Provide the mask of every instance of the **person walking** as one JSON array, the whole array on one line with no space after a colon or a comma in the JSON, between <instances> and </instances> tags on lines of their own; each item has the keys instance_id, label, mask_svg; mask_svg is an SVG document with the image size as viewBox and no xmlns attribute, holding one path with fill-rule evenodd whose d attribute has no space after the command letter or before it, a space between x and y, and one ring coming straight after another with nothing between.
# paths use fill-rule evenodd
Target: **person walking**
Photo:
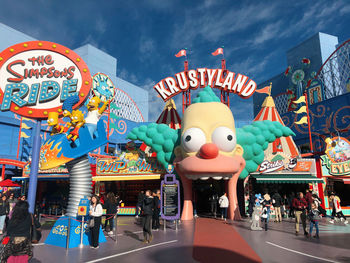
<instances>
[{"instance_id":1,"label":"person walking","mask_svg":"<svg viewBox=\"0 0 350 263\"><path fill-rule=\"evenodd\" d=\"M229 205L229 201L227 197L227 195L225 192L219 199L219 204L221 211L221 219L224 219L226 222L227 216L227 210Z\"/></svg>"},{"instance_id":2,"label":"person walking","mask_svg":"<svg viewBox=\"0 0 350 263\"><path fill-rule=\"evenodd\" d=\"M105 202L104 207L106 210L105 231L106 230L107 232L107 227L109 224L109 229L108 234L111 235L113 234L114 224L114 219L116 218L117 214L118 206L116 198L114 194L115 193L109 192L107 195L106 201Z\"/></svg>"},{"instance_id":3,"label":"person walking","mask_svg":"<svg viewBox=\"0 0 350 263\"><path fill-rule=\"evenodd\" d=\"M212 216L216 217L217 211L218 198L218 194L215 192L213 192L209 199L210 207L210 211Z\"/></svg>"},{"instance_id":4,"label":"person walking","mask_svg":"<svg viewBox=\"0 0 350 263\"><path fill-rule=\"evenodd\" d=\"M6 216L8 215L9 211L9 205L6 199L7 199L6 195L2 195L0 201L0 234L3 234L3 232L5 224Z\"/></svg>"},{"instance_id":5,"label":"person walking","mask_svg":"<svg viewBox=\"0 0 350 263\"><path fill-rule=\"evenodd\" d=\"M309 235L312 235L313 227L314 225L316 229L316 233L314 237L318 239L319 237L319 232L318 223L321 218L320 216L320 212L317 208L315 203L312 203L311 206L311 208L308 215L309 215L310 223Z\"/></svg>"},{"instance_id":6,"label":"person walking","mask_svg":"<svg viewBox=\"0 0 350 263\"><path fill-rule=\"evenodd\" d=\"M12 191L9 195L8 201L9 205L9 219L11 218L13 209L15 206L18 200L16 198L15 200L14 194Z\"/></svg>"},{"instance_id":7,"label":"person walking","mask_svg":"<svg viewBox=\"0 0 350 263\"><path fill-rule=\"evenodd\" d=\"M134 217L138 218L140 214L143 201L145 197L144 191L140 191L137 198L136 211L135 210L136 216Z\"/></svg>"},{"instance_id":8,"label":"person walking","mask_svg":"<svg viewBox=\"0 0 350 263\"><path fill-rule=\"evenodd\" d=\"M40 223L36 219L28 210L29 206L28 202L19 200L13 210L12 216L8 223L7 230L7 237L9 237L9 242L4 248L3 252L1 255L1 262L27 262L33 255L31 243L31 230L34 226L37 230L41 227Z\"/></svg>"},{"instance_id":9,"label":"person walking","mask_svg":"<svg viewBox=\"0 0 350 263\"><path fill-rule=\"evenodd\" d=\"M292 218L296 217L295 216L295 211L293 205L293 201L295 198L295 193L293 192L292 191L289 195L288 201L289 205L289 216L287 217Z\"/></svg>"},{"instance_id":10,"label":"person walking","mask_svg":"<svg viewBox=\"0 0 350 263\"><path fill-rule=\"evenodd\" d=\"M91 228L91 241L92 245L89 247L96 249L100 248L99 247L99 236L101 221L103 210L102 206L100 203L99 198L97 195L93 195L91 199L91 202L89 214L91 218L94 222L93 226Z\"/></svg>"},{"instance_id":11,"label":"person walking","mask_svg":"<svg viewBox=\"0 0 350 263\"><path fill-rule=\"evenodd\" d=\"M151 243L153 239L153 236L151 230L152 217L153 215L154 203L152 194L150 190L145 191L145 197L142 204L142 217L143 237L144 235L143 243Z\"/></svg>"},{"instance_id":12,"label":"person walking","mask_svg":"<svg viewBox=\"0 0 350 263\"><path fill-rule=\"evenodd\" d=\"M282 206L281 210L282 218L284 217L288 218L289 214L289 212L290 206L289 201L286 194L283 194L282 201Z\"/></svg>"},{"instance_id":13,"label":"person walking","mask_svg":"<svg viewBox=\"0 0 350 263\"><path fill-rule=\"evenodd\" d=\"M293 199L293 203L292 204L295 211L295 220L296 226L295 224L296 230L296 235L298 235L299 231L299 226L301 220L304 232L304 235L307 236L308 234L306 230L306 210L308 206L308 204L302 192L299 192L297 196Z\"/></svg>"},{"instance_id":14,"label":"person walking","mask_svg":"<svg viewBox=\"0 0 350 263\"><path fill-rule=\"evenodd\" d=\"M272 199L272 204L274 208L275 212L275 222L282 222L281 206L283 205L282 200L282 198L278 192L277 191L273 194Z\"/></svg>"},{"instance_id":15,"label":"person walking","mask_svg":"<svg viewBox=\"0 0 350 263\"><path fill-rule=\"evenodd\" d=\"M268 207L266 202L264 203L263 201L263 206L261 214L262 222L264 222L264 228L266 232L268 229L268 215L269 217L268 213L269 207Z\"/></svg>"},{"instance_id":16,"label":"person walking","mask_svg":"<svg viewBox=\"0 0 350 263\"><path fill-rule=\"evenodd\" d=\"M311 205L313 202L312 194L310 190L308 188L306 191L305 198L307 202L308 206L308 210L311 210Z\"/></svg>"},{"instance_id":17,"label":"person walking","mask_svg":"<svg viewBox=\"0 0 350 263\"><path fill-rule=\"evenodd\" d=\"M344 220L344 224L348 224L348 222L342 211L342 209L340 203L341 203L340 198L333 193L331 195L333 204L333 208L335 212L335 217L340 218L341 222L342 221Z\"/></svg>"},{"instance_id":18,"label":"person walking","mask_svg":"<svg viewBox=\"0 0 350 263\"><path fill-rule=\"evenodd\" d=\"M263 207L266 207L267 213L267 222L269 221L271 209L272 201L270 195L267 193L263 196L264 198L261 203L262 203Z\"/></svg>"}]
</instances>

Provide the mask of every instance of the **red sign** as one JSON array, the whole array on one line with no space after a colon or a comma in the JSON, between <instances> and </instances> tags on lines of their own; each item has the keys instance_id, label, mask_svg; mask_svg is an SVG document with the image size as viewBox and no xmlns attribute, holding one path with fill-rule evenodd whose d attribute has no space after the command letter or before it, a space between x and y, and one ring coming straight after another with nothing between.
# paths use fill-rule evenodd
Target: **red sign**
<instances>
[{"instance_id":1,"label":"red sign","mask_svg":"<svg viewBox=\"0 0 350 263\"><path fill-rule=\"evenodd\" d=\"M65 99L74 94L79 94L80 101L74 107L78 107L88 96L91 84L91 78L89 70L84 61L73 51L61 45L55 43L44 41L29 41L11 46L0 53L0 112L11 111L23 116L38 119L43 119L48 117L48 113L52 111L62 112L61 106Z\"/></svg>"},{"instance_id":2,"label":"red sign","mask_svg":"<svg viewBox=\"0 0 350 263\"><path fill-rule=\"evenodd\" d=\"M247 76L228 71L229 70L215 69L199 68L196 70L192 69L192 70L185 71L175 74L175 77L168 77L160 81L153 87L165 102L174 96L189 89L196 89L200 86L202 88L208 86L229 92L238 94L241 98L248 98L253 95L257 87L256 83L251 79L249 80Z\"/></svg>"}]
</instances>

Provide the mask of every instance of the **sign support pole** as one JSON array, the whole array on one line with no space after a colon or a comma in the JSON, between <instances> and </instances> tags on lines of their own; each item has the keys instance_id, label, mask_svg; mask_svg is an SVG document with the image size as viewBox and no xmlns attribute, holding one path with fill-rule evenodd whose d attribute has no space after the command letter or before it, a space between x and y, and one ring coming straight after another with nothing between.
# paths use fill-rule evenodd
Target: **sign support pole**
<instances>
[{"instance_id":1,"label":"sign support pole","mask_svg":"<svg viewBox=\"0 0 350 263\"><path fill-rule=\"evenodd\" d=\"M34 213L35 209L36 194L37 188L37 179L39 167L40 152L41 142L40 132L41 130L41 120L36 121L35 131L33 144L32 153L32 157L30 173L29 182L28 196L29 210L30 213Z\"/></svg>"},{"instance_id":2,"label":"sign support pole","mask_svg":"<svg viewBox=\"0 0 350 263\"><path fill-rule=\"evenodd\" d=\"M83 240L84 226L84 216L82 216L81 228L80 237L80 243L79 247L82 248L83 246Z\"/></svg>"},{"instance_id":3,"label":"sign support pole","mask_svg":"<svg viewBox=\"0 0 350 263\"><path fill-rule=\"evenodd\" d=\"M19 130L18 140L17 151L16 159L18 160L19 156L19 152L21 140L21 134L22 124L23 118L21 115Z\"/></svg>"},{"instance_id":4,"label":"sign support pole","mask_svg":"<svg viewBox=\"0 0 350 263\"><path fill-rule=\"evenodd\" d=\"M308 127L309 136L310 146L310 151L313 152L312 133L311 135L310 119L309 114L308 101L307 92L304 93L306 106L307 111L307 115Z\"/></svg>"}]
</instances>

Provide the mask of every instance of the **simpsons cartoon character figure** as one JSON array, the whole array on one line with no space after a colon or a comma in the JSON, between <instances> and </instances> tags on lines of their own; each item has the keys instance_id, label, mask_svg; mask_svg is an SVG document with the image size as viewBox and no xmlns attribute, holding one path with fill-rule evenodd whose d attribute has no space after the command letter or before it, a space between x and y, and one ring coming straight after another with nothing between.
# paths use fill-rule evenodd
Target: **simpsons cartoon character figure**
<instances>
[{"instance_id":1,"label":"simpsons cartoon character figure","mask_svg":"<svg viewBox=\"0 0 350 263\"><path fill-rule=\"evenodd\" d=\"M105 101L101 107L99 108L98 108L101 101L99 97L95 96L91 98L91 99L87 105L87 107L88 111L87 116L85 119L85 124L87 127L91 135L92 136L97 127L97 123L100 118L102 114L106 109L109 102L110 101Z\"/></svg>"}]
</instances>

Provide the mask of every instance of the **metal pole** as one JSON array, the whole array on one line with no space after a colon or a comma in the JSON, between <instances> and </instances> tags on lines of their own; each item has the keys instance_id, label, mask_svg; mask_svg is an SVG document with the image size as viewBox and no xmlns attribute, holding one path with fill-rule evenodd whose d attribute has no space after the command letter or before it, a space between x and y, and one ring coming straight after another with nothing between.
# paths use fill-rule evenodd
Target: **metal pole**
<instances>
[{"instance_id":1,"label":"metal pole","mask_svg":"<svg viewBox=\"0 0 350 263\"><path fill-rule=\"evenodd\" d=\"M178 220L175 220L175 229L177 232L178 228Z\"/></svg>"},{"instance_id":2,"label":"metal pole","mask_svg":"<svg viewBox=\"0 0 350 263\"><path fill-rule=\"evenodd\" d=\"M110 101L108 104L108 114L107 129L107 139L106 152L108 156L109 154L109 138L110 122Z\"/></svg>"},{"instance_id":3,"label":"metal pole","mask_svg":"<svg viewBox=\"0 0 350 263\"><path fill-rule=\"evenodd\" d=\"M114 227L115 239L116 244L117 242L117 213L114 218Z\"/></svg>"},{"instance_id":4,"label":"metal pole","mask_svg":"<svg viewBox=\"0 0 350 263\"><path fill-rule=\"evenodd\" d=\"M30 173L29 184L28 194L29 212L34 214L36 197L37 185L37 180L39 165L40 154L41 140L40 134L41 128L41 122L40 120L36 122L34 137L32 153L32 157Z\"/></svg>"},{"instance_id":5,"label":"metal pole","mask_svg":"<svg viewBox=\"0 0 350 263\"><path fill-rule=\"evenodd\" d=\"M82 216L81 228L80 239L80 243L79 247L82 248L83 246L83 240L84 226L84 216Z\"/></svg>"},{"instance_id":6,"label":"metal pole","mask_svg":"<svg viewBox=\"0 0 350 263\"><path fill-rule=\"evenodd\" d=\"M70 232L71 218L72 217L68 217L68 224L67 235L66 246L66 250L68 250L69 246Z\"/></svg>"},{"instance_id":7,"label":"metal pole","mask_svg":"<svg viewBox=\"0 0 350 263\"><path fill-rule=\"evenodd\" d=\"M21 134L22 124L23 118L21 115L19 130L18 140L17 151L16 159L18 160L19 156L19 152L21 140Z\"/></svg>"},{"instance_id":8,"label":"metal pole","mask_svg":"<svg viewBox=\"0 0 350 263\"><path fill-rule=\"evenodd\" d=\"M166 220L164 219L163 221L164 231L166 231Z\"/></svg>"},{"instance_id":9,"label":"metal pole","mask_svg":"<svg viewBox=\"0 0 350 263\"><path fill-rule=\"evenodd\" d=\"M307 111L307 115L308 127L309 136L310 146L310 151L313 152L313 148L312 137L310 123L309 113L308 102L307 92L304 93L306 106Z\"/></svg>"}]
</instances>

